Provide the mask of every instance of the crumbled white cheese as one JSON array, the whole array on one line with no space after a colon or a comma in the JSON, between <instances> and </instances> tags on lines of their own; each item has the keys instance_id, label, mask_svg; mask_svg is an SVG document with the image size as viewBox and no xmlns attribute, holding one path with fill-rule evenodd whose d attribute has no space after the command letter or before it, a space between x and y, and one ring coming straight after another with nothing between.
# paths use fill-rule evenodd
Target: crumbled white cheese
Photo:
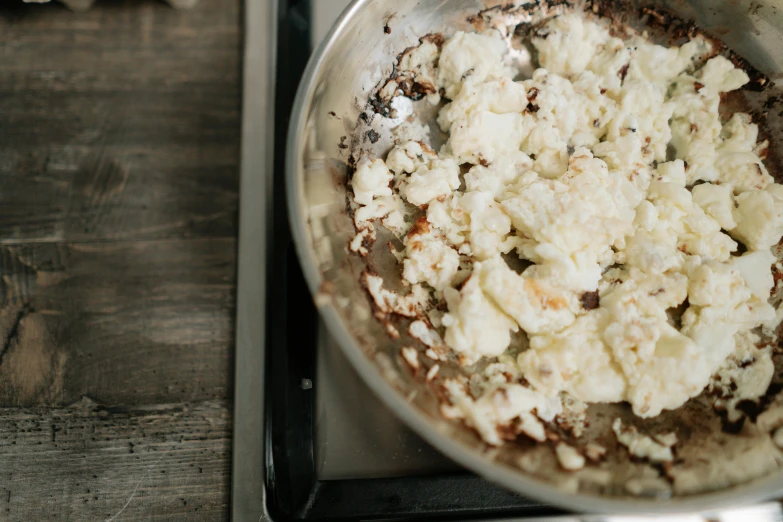
<instances>
[{"instance_id":1,"label":"crumbled white cheese","mask_svg":"<svg viewBox=\"0 0 783 522\"><path fill-rule=\"evenodd\" d=\"M605 455L608 450L604 447L596 443L588 443L585 447L585 455L590 461L595 462L600 461Z\"/></svg>"},{"instance_id":2,"label":"crumbled white cheese","mask_svg":"<svg viewBox=\"0 0 783 522\"><path fill-rule=\"evenodd\" d=\"M733 267L737 269L751 293L755 296L765 300L769 298L772 289L774 285L774 280L770 267L776 260L775 256L768 250L755 251L747 252L741 256L735 257L732 260Z\"/></svg>"},{"instance_id":3,"label":"crumbled white cheese","mask_svg":"<svg viewBox=\"0 0 783 522\"><path fill-rule=\"evenodd\" d=\"M415 172L418 168L426 166L438 158L434 151L420 141L408 141L395 146L388 154L386 158L386 164L391 171L397 175L398 181L400 176Z\"/></svg>"},{"instance_id":4,"label":"crumbled white cheese","mask_svg":"<svg viewBox=\"0 0 783 522\"><path fill-rule=\"evenodd\" d=\"M412 347L403 347L401 350L401 355L406 362L413 370L417 370L421 367L418 359L418 353L416 349Z\"/></svg>"},{"instance_id":5,"label":"crumbled white cheese","mask_svg":"<svg viewBox=\"0 0 783 522\"><path fill-rule=\"evenodd\" d=\"M400 58L398 66L398 71L397 82L401 83L407 80L422 86L428 91L436 92L436 78L437 72L435 68L435 64L438 58L439 50L436 44L428 40L423 40L418 46L408 49Z\"/></svg>"},{"instance_id":6,"label":"crumbled white cheese","mask_svg":"<svg viewBox=\"0 0 783 522\"><path fill-rule=\"evenodd\" d=\"M710 385L722 391L736 385L738 393L721 398L731 412L738 401L757 398L769 384L771 354L753 346L749 331L763 325L768 332L783 316L768 303L773 284L770 249L783 237L783 186L774 183L763 163L767 148L749 114L735 113L726 121L719 113L722 94L743 87L749 76L720 55L708 59L712 45L699 36L679 47L658 47L639 35L612 37L605 23L574 13L554 17L538 29L533 41L541 66L527 78L516 81L503 31L457 32L439 48L428 40L401 55L397 77L381 87L380 97L391 100L397 143L384 159L360 159L353 181L357 235L350 247L361 254L378 218L403 241L402 270L404 285L414 285L406 297L387 290L368 273L364 281L380 312L422 317L411 324L408 332L426 346L425 356L444 362L450 348L463 366L494 358L468 391L456 380L446 386L452 403L443 410L473 426L490 445L522 431L538 441L545 437L542 421L583 418L585 403L628 401L635 414L647 418L680 406ZM394 101L408 81L439 89L447 99L436 120L448 138L437 152L429 147L424 126L408 118L411 106ZM614 431L633 454L658 462L671 460L675 436L646 437L617 423ZM579 469L586 458L562 443L555 449L564 469ZM529 337L529 349L505 353L519 329ZM673 326L672 309L684 307L688 298L679 329ZM409 235L411 209L422 216ZM567 428L579 437L579 423ZM739 240L748 251L738 256Z\"/></svg>"},{"instance_id":7,"label":"crumbled white cheese","mask_svg":"<svg viewBox=\"0 0 783 522\"><path fill-rule=\"evenodd\" d=\"M575 316L569 308L569 297L566 292L546 281L518 274L509 268L502 258L498 257L474 266L474 276L479 278L481 288L505 314L513 318L524 331L530 334L541 333L547 331L558 331L574 322Z\"/></svg>"},{"instance_id":8,"label":"crumbled white cheese","mask_svg":"<svg viewBox=\"0 0 783 522\"><path fill-rule=\"evenodd\" d=\"M417 206L424 205L437 198L445 197L460 186L459 173L459 166L456 160L448 157L435 159L427 165L420 167L412 173L401 190L404 197L409 203Z\"/></svg>"},{"instance_id":9,"label":"crumbled white cheese","mask_svg":"<svg viewBox=\"0 0 783 522\"><path fill-rule=\"evenodd\" d=\"M720 93L723 92L728 92L739 89L749 81L749 77L743 70L735 68L733 64L726 58L722 56L716 56L707 61L705 65L694 75L708 88Z\"/></svg>"},{"instance_id":10,"label":"crumbled white cheese","mask_svg":"<svg viewBox=\"0 0 783 522\"><path fill-rule=\"evenodd\" d=\"M628 448L629 453L639 458L644 458L648 459L652 462L667 462L673 460L672 447L676 444L677 440L676 434L672 433L661 435L654 438L639 433L635 426L630 426L624 427L622 421L618 417L613 424L613 430L619 442Z\"/></svg>"},{"instance_id":11,"label":"crumbled white cheese","mask_svg":"<svg viewBox=\"0 0 783 522\"><path fill-rule=\"evenodd\" d=\"M681 303L686 298L687 278L678 273L670 276L638 277L625 282L601 297L601 308L609 312L603 337L628 384L623 399L632 405L634 413L643 417L655 416L665 409L673 409L699 393L707 384L711 371L703 348L678 331L668 323L665 310Z\"/></svg>"},{"instance_id":12,"label":"crumbled white cheese","mask_svg":"<svg viewBox=\"0 0 783 522\"><path fill-rule=\"evenodd\" d=\"M480 278L474 274L469 278L460 291L449 287L443 292L450 311L442 317L442 323L446 327L445 340L448 345L464 358L465 364L470 364L483 357L497 356L504 352L510 342L510 332L518 330L517 324L486 296L480 286Z\"/></svg>"},{"instance_id":13,"label":"crumbled white cheese","mask_svg":"<svg viewBox=\"0 0 783 522\"><path fill-rule=\"evenodd\" d=\"M611 246L632 232L636 206L642 197L625 177L610 173L605 162L596 158L585 148L579 148L570 158L567 172L561 179L551 180L532 175L521 180L518 187L510 186L502 200L502 207L518 232L535 241L525 252L525 256L537 263L552 263L559 266L580 265L581 272L572 275L566 284L577 290L591 291L595 289L600 278L599 260L611 251Z\"/></svg>"},{"instance_id":14,"label":"crumbled white cheese","mask_svg":"<svg viewBox=\"0 0 783 522\"><path fill-rule=\"evenodd\" d=\"M575 437L581 437L585 430L587 422L587 404L563 392L561 399L563 410L556 418L556 422L560 428L565 430Z\"/></svg>"},{"instance_id":15,"label":"crumbled white cheese","mask_svg":"<svg viewBox=\"0 0 783 522\"><path fill-rule=\"evenodd\" d=\"M505 77L513 77L514 73L503 64L503 57L507 52L507 45L497 30L490 30L483 33L468 33L459 31L449 38L443 46L438 63L438 85L443 88L447 98L454 99L460 92L465 84L476 84L489 79L497 79Z\"/></svg>"},{"instance_id":16,"label":"crumbled white cheese","mask_svg":"<svg viewBox=\"0 0 783 522\"><path fill-rule=\"evenodd\" d=\"M750 121L750 115L742 113L736 113L723 127L721 131L721 141L717 146L716 166L721 183L732 188L734 192L738 194L753 189L764 189L773 182L773 178L769 175L758 153L759 149L766 147L766 142L757 145L758 127Z\"/></svg>"},{"instance_id":17,"label":"crumbled white cheese","mask_svg":"<svg viewBox=\"0 0 783 522\"><path fill-rule=\"evenodd\" d=\"M379 310L385 314L394 313L407 317L417 317L426 309L430 297L428 292L420 285L413 285L409 294L403 296L395 292L388 290L383 287L383 279L379 276L364 272L362 277L365 285Z\"/></svg>"},{"instance_id":18,"label":"crumbled white cheese","mask_svg":"<svg viewBox=\"0 0 783 522\"><path fill-rule=\"evenodd\" d=\"M519 355L518 362L524 376L535 388L550 396L555 396L562 390L584 402L614 402L623 400L627 385L619 367L614 361L611 352L602 340L602 329L605 313L599 310L594 310L578 317L572 325L558 333L548 333L530 336L530 348Z\"/></svg>"},{"instance_id":19,"label":"crumbled white cheese","mask_svg":"<svg viewBox=\"0 0 783 522\"><path fill-rule=\"evenodd\" d=\"M774 184L769 186L764 190L749 190L736 197L737 206L734 213L734 218L737 224L736 228L731 231L732 236L738 239L750 250L767 250L778 242L783 234L783 186Z\"/></svg>"},{"instance_id":20,"label":"crumbled white cheese","mask_svg":"<svg viewBox=\"0 0 783 522\"><path fill-rule=\"evenodd\" d=\"M409 334L414 338L418 340L428 347L439 347L443 345L443 341L437 331L429 328L425 322L420 320L416 320L411 323L409 327Z\"/></svg>"},{"instance_id":21,"label":"crumbled white cheese","mask_svg":"<svg viewBox=\"0 0 783 522\"><path fill-rule=\"evenodd\" d=\"M759 337L748 331L735 334L736 349L724 362L717 373L713 377L711 384L713 388L721 391L723 396L716 401L716 406L725 408L729 422L737 421L744 414L736 408L739 402L756 400L765 394L769 386L775 370L770 347L758 347Z\"/></svg>"},{"instance_id":22,"label":"crumbled white cheese","mask_svg":"<svg viewBox=\"0 0 783 522\"><path fill-rule=\"evenodd\" d=\"M454 123L478 112L490 112L494 114L522 113L528 105L527 90L525 82L516 82L508 78L499 78L501 79L471 84L456 98L439 112L437 121L443 131L448 133Z\"/></svg>"},{"instance_id":23,"label":"crumbled white cheese","mask_svg":"<svg viewBox=\"0 0 783 522\"><path fill-rule=\"evenodd\" d=\"M383 160L364 157L358 162L357 167L352 179L352 184L354 196L354 200L361 205L369 205L375 197L392 196L392 191L390 186L392 179L392 175Z\"/></svg>"},{"instance_id":24,"label":"crumbled white cheese","mask_svg":"<svg viewBox=\"0 0 783 522\"><path fill-rule=\"evenodd\" d=\"M374 220L381 219L396 213L400 215L400 218L395 218L393 223L398 223L405 211L404 204L398 195L395 194L391 196L374 198L368 205L362 206L355 210L354 217L355 226L360 230L367 227Z\"/></svg>"},{"instance_id":25,"label":"crumbled white cheese","mask_svg":"<svg viewBox=\"0 0 783 522\"><path fill-rule=\"evenodd\" d=\"M466 192L479 192L486 193L497 199L501 196L509 184L520 177L520 172L528 172L533 166L533 161L525 152L517 151L497 158L493 163L484 165L480 164L473 167L464 175Z\"/></svg>"},{"instance_id":26,"label":"crumbled white cheese","mask_svg":"<svg viewBox=\"0 0 783 522\"><path fill-rule=\"evenodd\" d=\"M406 256L403 262L403 276L405 280L413 284L421 282L425 282L436 290L441 291L450 286L457 275L460 265L460 257L456 250L445 242L442 238L438 237L429 231L412 235L408 235L406 239Z\"/></svg>"},{"instance_id":27,"label":"crumbled white cheese","mask_svg":"<svg viewBox=\"0 0 783 522\"><path fill-rule=\"evenodd\" d=\"M517 245L516 236L509 236L511 229L511 220L500 205L496 203L490 194L483 192L470 192L463 194L457 192L443 202L433 200L428 207L427 218L429 224L438 229L443 236L457 248L460 254L472 256L479 260L487 259L502 253L508 253Z\"/></svg>"},{"instance_id":28,"label":"crumbled white cheese","mask_svg":"<svg viewBox=\"0 0 783 522\"><path fill-rule=\"evenodd\" d=\"M562 468L568 471L575 471L583 468L585 464L585 457L580 453L574 447L562 442L555 445L555 453L559 463Z\"/></svg>"},{"instance_id":29,"label":"crumbled white cheese","mask_svg":"<svg viewBox=\"0 0 783 522\"><path fill-rule=\"evenodd\" d=\"M709 183L704 183L693 188L691 193L694 202L699 205L706 214L711 217L720 225L722 229L731 230L736 227L736 223L733 218L734 202L732 190L730 186L726 185L717 185Z\"/></svg>"},{"instance_id":30,"label":"crumbled white cheese","mask_svg":"<svg viewBox=\"0 0 783 522\"><path fill-rule=\"evenodd\" d=\"M440 368L439 364L435 364L427 371L426 376L426 381L428 382L433 380L436 376Z\"/></svg>"},{"instance_id":31,"label":"crumbled white cheese","mask_svg":"<svg viewBox=\"0 0 783 522\"><path fill-rule=\"evenodd\" d=\"M468 116L453 123L450 129L450 136L447 146L456 159L458 163L470 163L493 162L501 156L518 152L522 141L526 136L528 132L524 125L525 121L521 114L515 113L496 114L489 111L476 111Z\"/></svg>"},{"instance_id":32,"label":"crumbled white cheese","mask_svg":"<svg viewBox=\"0 0 783 522\"><path fill-rule=\"evenodd\" d=\"M451 401L456 409L453 413L475 429L486 443L497 446L502 443L503 437L499 429L507 429L514 439L519 432L537 441L545 441L546 437L543 421L551 421L561 410L560 401L556 398L550 398L520 384L508 383L484 391L481 397L475 400L466 391L464 385L450 378L444 382L444 387Z\"/></svg>"},{"instance_id":33,"label":"crumbled white cheese","mask_svg":"<svg viewBox=\"0 0 783 522\"><path fill-rule=\"evenodd\" d=\"M504 242L511 231L511 219L493 199L491 195L481 192L468 192L461 197L460 202L462 210L470 222L470 230L467 239L470 246L469 253L479 260L488 259L500 253L507 253L513 247Z\"/></svg>"},{"instance_id":34,"label":"crumbled white cheese","mask_svg":"<svg viewBox=\"0 0 783 522\"><path fill-rule=\"evenodd\" d=\"M684 187L686 183L685 165L682 159L678 159L674 161L659 163L656 169L655 175L655 179L659 181L670 183Z\"/></svg>"},{"instance_id":35,"label":"crumbled white cheese","mask_svg":"<svg viewBox=\"0 0 783 522\"><path fill-rule=\"evenodd\" d=\"M660 216L655 228L656 235L661 241L689 255L697 255L708 259L727 260L731 252L736 250L737 245L730 237L722 232L720 224L714 219L705 213L703 209L693 201L692 195L686 188L667 182L651 181L648 198L656 207Z\"/></svg>"},{"instance_id":36,"label":"crumbled white cheese","mask_svg":"<svg viewBox=\"0 0 783 522\"><path fill-rule=\"evenodd\" d=\"M371 240L375 239L375 234L373 229L371 225L366 228L360 230L352 240L349 246L351 251L356 252L365 257L369 252L367 248L364 245L365 240Z\"/></svg>"}]
</instances>

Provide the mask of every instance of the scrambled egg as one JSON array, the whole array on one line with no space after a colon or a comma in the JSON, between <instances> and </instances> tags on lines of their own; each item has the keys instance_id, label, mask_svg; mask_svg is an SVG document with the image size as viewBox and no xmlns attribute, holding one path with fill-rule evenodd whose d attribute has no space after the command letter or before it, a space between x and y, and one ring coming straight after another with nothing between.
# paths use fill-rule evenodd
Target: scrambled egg
<instances>
[{"instance_id":1,"label":"scrambled egg","mask_svg":"<svg viewBox=\"0 0 783 522\"><path fill-rule=\"evenodd\" d=\"M708 387L741 386L740 398L759 397L770 380L769 352L749 346L750 330L781 317L767 301L773 286L770 249L783 237L783 186L774 183L763 163L768 143L758 141L758 129L747 114L738 113L723 122L718 111L721 94L743 87L749 77L722 56L711 56L711 43L698 37L677 48L654 45L638 34L622 39L610 35L604 24L579 14L565 14L549 20L532 40L541 66L527 79L518 79L506 60L507 44L495 29L479 33L457 32L439 49L429 41L406 53L398 74L433 84L446 101L436 121L449 138L437 152L424 142L400 139L385 159L362 157L352 180L357 228L361 236L352 246L358 252L372 235L367 223L383 217L403 240L402 274L414 291L407 297L393 297L373 275L365 279L378 307L385 310L426 308L422 287L447 308L435 323L416 322L428 339L440 339L435 328L463 366L506 353L516 331L527 334L530 347L509 361L524 383L503 381L475 399L457 380L447 382L451 416L465 419L489 443L498 444L511 423L535 440L545 440L542 424L561 412L564 399L586 403L627 401L637 416L650 417L678 407ZM671 441L642 436L618 422L614 428L621 443L654 462L671 460ZM564 468L577 469L585 463L569 446L559 445L557 453ZM423 215L408 235L403 201ZM743 362L752 357L754 377L743 377ZM676 327L670 312L685 309Z\"/></svg>"}]
</instances>

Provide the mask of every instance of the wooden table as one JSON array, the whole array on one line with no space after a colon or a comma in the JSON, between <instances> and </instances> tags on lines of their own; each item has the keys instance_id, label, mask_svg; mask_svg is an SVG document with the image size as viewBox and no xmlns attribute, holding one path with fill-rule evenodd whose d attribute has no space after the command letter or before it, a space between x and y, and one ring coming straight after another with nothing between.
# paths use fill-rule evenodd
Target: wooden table
<instances>
[{"instance_id":1,"label":"wooden table","mask_svg":"<svg viewBox=\"0 0 783 522\"><path fill-rule=\"evenodd\" d=\"M155 0L100 1L88 12L74 14L57 4L31 5L2 3L0 10L0 353L0 520L219 520L228 518L240 115L240 2L236 0L203 0L191 11L177 11Z\"/></svg>"}]
</instances>

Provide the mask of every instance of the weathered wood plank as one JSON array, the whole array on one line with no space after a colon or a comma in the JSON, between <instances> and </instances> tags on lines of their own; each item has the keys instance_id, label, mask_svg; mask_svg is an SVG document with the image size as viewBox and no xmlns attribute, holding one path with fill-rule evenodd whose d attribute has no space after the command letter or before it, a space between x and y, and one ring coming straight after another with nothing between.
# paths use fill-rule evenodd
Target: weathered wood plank
<instances>
[{"instance_id":1,"label":"weathered wood plank","mask_svg":"<svg viewBox=\"0 0 783 522\"><path fill-rule=\"evenodd\" d=\"M229 396L235 291L235 239L160 240L140 242L44 243L0 246L0 383L0 406L67 405L85 395L110 405L129 405L223 398Z\"/></svg>"},{"instance_id":2,"label":"weathered wood plank","mask_svg":"<svg viewBox=\"0 0 783 522\"><path fill-rule=\"evenodd\" d=\"M229 406L223 401L175 404L133 409L105 408L85 398L69 408L50 410L18 409L0 409L0 519L14 521L49 520L223 520L228 519L230 434L231 422Z\"/></svg>"},{"instance_id":3,"label":"weathered wood plank","mask_svg":"<svg viewBox=\"0 0 783 522\"><path fill-rule=\"evenodd\" d=\"M0 5L0 346L0 520L223 520L228 516L231 389L240 118L240 0L202 0L193 11L176 11L155 0L98 1L90 12L74 14L60 6L5 2Z\"/></svg>"},{"instance_id":4,"label":"weathered wood plank","mask_svg":"<svg viewBox=\"0 0 783 522\"><path fill-rule=\"evenodd\" d=\"M0 192L0 242L40 241L79 241L97 239L142 239L180 237L233 237L236 233L240 118L240 42L238 1L205 0L193 11L177 11L153 0L98 3L90 12L74 14L55 4L38 5L9 2L0 5Z\"/></svg>"}]
</instances>

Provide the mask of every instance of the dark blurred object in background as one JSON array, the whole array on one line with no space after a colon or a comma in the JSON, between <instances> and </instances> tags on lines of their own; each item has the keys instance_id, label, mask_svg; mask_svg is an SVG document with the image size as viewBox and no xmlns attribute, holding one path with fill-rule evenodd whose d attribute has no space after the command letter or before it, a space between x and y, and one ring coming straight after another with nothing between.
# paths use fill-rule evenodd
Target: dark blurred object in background
<instances>
[{"instance_id":1,"label":"dark blurred object in background","mask_svg":"<svg viewBox=\"0 0 783 522\"><path fill-rule=\"evenodd\" d=\"M80 11L88 9L92 6L95 0L58 0L70 9L74 11ZM177 8L188 8L194 6L199 0L165 0L170 6ZM52 0L22 0L26 3L47 3Z\"/></svg>"}]
</instances>

